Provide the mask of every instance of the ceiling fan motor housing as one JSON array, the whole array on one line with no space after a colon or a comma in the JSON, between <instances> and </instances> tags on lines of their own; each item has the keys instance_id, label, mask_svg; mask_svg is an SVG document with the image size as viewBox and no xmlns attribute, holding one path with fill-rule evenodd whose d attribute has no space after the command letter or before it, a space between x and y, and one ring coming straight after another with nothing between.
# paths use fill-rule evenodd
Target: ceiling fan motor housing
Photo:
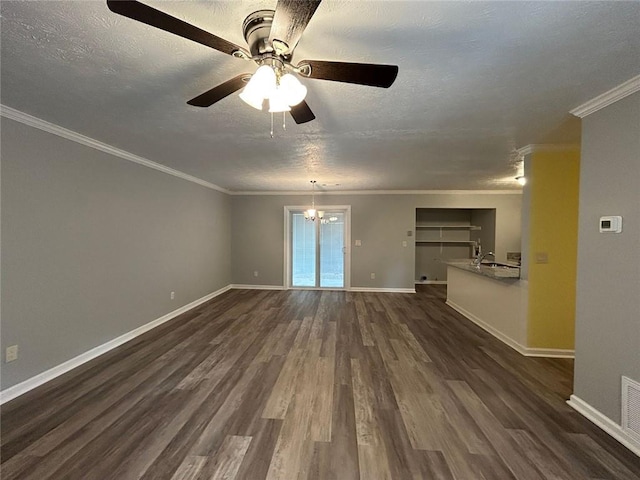
<instances>
[{"instance_id":1,"label":"ceiling fan motor housing","mask_svg":"<svg viewBox=\"0 0 640 480\"><path fill-rule=\"evenodd\" d=\"M259 10L247 16L243 23L243 35L249 47L251 55L255 57L273 52L273 48L269 42L269 37L274 16L275 11L271 10Z\"/></svg>"}]
</instances>

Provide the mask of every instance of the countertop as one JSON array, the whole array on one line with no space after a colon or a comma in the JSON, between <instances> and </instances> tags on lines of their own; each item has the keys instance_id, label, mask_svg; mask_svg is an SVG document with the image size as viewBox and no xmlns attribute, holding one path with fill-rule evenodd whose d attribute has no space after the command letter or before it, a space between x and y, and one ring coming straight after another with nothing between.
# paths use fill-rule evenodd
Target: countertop
<instances>
[{"instance_id":1,"label":"countertop","mask_svg":"<svg viewBox=\"0 0 640 480\"><path fill-rule=\"evenodd\" d=\"M491 266L483 264L479 267L472 265L472 260L457 260L446 262L446 264L453 267L493 279L503 281L510 281L519 280L520 276L520 268L515 266Z\"/></svg>"}]
</instances>

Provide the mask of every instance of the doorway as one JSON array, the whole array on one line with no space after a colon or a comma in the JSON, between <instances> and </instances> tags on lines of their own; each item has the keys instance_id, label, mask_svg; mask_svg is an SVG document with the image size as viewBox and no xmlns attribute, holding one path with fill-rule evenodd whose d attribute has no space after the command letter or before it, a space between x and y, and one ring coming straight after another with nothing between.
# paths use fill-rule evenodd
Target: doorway
<instances>
[{"instance_id":1,"label":"doorway","mask_svg":"<svg viewBox=\"0 0 640 480\"><path fill-rule=\"evenodd\" d=\"M349 273L350 257L348 246L350 241L350 206L342 206L322 207L318 205L317 209L324 212L323 218L312 221L306 220L304 216L305 207L285 207L285 275L287 288L330 289L345 289L349 287L350 277Z\"/></svg>"}]
</instances>

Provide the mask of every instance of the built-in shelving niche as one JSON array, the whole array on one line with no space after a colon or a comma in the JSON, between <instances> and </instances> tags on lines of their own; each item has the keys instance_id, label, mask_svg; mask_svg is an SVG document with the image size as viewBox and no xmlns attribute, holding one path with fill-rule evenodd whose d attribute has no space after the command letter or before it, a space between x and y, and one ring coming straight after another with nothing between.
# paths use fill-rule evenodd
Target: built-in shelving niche
<instances>
[{"instance_id":1,"label":"built-in shelving niche","mask_svg":"<svg viewBox=\"0 0 640 480\"><path fill-rule=\"evenodd\" d=\"M446 282L446 261L457 259L472 259L479 242L483 252L493 251L495 247L495 209L425 208L416 208L415 239L415 279L416 283Z\"/></svg>"}]
</instances>

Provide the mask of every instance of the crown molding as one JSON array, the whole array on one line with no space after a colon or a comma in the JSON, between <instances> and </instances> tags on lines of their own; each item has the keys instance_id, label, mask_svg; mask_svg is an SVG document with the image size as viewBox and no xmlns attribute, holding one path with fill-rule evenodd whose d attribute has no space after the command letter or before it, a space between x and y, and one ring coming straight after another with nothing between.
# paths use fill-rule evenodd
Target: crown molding
<instances>
[{"instance_id":1,"label":"crown molding","mask_svg":"<svg viewBox=\"0 0 640 480\"><path fill-rule=\"evenodd\" d=\"M580 146L576 144L530 144L516 150L518 154L523 155L529 155L535 152L553 152L572 151L576 151L580 150Z\"/></svg>"},{"instance_id":2,"label":"crown molding","mask_svg":"<svg viewBox=\"0 0 640 480\"><path fill-rule=\"evenodd\" d=\"M639 75L596 97L573 109L569 113L580 118L583 118L603 108L640 90L640 75Z\"/></svg>"},{"instance_id":3,"label":"crown molding","mask_svg":"<svg viewBox=\"0 0 640 480\"><path fill-rule=\"evenodd\" d=\"M340 195L472 195L480 194L485 195L511 195L515 194L519 195L523 194L521 190L355 190L333 191L322 191L316 190L314 195L318 196L327 195L331 196ZM229 194L234 196L311 196L311 190L304 191L230 191Z\"/></svg>"},{"instance_id":4,"label":"crown molding","mask_svg":"<svg viewBox=\"0 0 640 480\"><path fill-rule=\"evenodd\" d=\"M89 147L134 163L171 175L223 193L230 194L228 190L211 183L185 173L157 163L147 159L109 145L89 137L83 135L30 115L10 107L0 104L0 116L13 120Z\"/></svg>"},{"instance_id":5,"label":"crown molding","mask_svg":"<svg viewBox=\"0 0 640 480\"><path fill-rule=\"evenodd\" d=\"M7 106L0 104L0 116L10 119L41 130L123 159L197 184L229 195L248 196L252 195L291 196L310 195L310 190L294 191L232 191L190 175L120 149L73 131L38 118ZM505 195L522 194L522 190L362 190L322 191L316 190L316 195Z\"/></svg>"}]
</instances>

